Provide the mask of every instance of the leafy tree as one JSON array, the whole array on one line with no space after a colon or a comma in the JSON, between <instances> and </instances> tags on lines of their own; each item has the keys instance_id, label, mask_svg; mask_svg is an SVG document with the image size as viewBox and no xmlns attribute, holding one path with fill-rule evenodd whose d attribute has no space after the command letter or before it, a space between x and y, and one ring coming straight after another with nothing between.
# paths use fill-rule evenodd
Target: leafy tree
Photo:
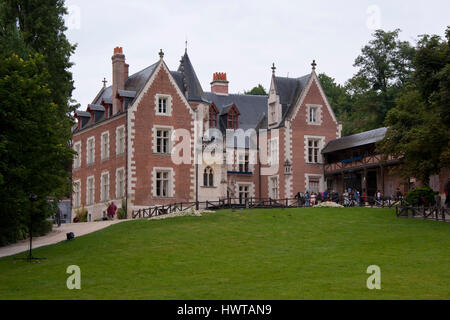
<instances>
[{"instance_id":1,"label":"leafy tree","mask_svg":"<svg viewBox=\"0 0 450 320\"><path fill-rule=\"evenodd\" d=\"M386 154L391 154L398 157L402 157L403 162L396 170L405 177L415 176L428 185L430 175L439 173L442 168L450 165L450 95L450 51L449 47L450 33L450 28L447 28L446 41L437 36L422 36L418 43L417 53L413 61L414 70L412 83L407 86L397 99L397 106L388 113L386 123L389 128L385 138L378 146L378 150Z\"/></svg>"},{"instance_id":2,"label":"leafy tree","mask_svg":"<svg viewBox=\"0 0 450 320\"><path fill-rule=\"evenodd\" d=\"M50 214L49 198L57 200L70 194L70 180L73 151L70 147L72 120L70 113L73 109L69 104L73 84L69 58L75 47L68 42L64 34L63 15L66 11L63 0L5 0L0 3L0 191L0 245L20 239L27 235L29 208L28 196L32 192L38 195L40 200L36 205L34 230L41 233L49 230L45 219Z\"/></svg>"},{"instance_id":3,"label":"leafy tree","mask_svg":"<svg viewBox=\"0 0 450 320\"><path fill-rule=\"evenodd\" d=\"M253 88L249 91L244 91L244 94L253 95L267 95L267 93L264 87L260 84L257 84L259 85Z\"/></svg>"}]
</instances>

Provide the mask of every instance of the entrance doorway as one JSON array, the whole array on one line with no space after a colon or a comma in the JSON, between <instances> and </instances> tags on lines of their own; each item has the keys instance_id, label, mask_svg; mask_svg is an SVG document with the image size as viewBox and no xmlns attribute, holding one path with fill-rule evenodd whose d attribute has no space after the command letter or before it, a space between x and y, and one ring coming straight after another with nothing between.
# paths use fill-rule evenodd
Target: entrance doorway
<instances>
[{"instance_id":1,"label":"entrance doorway","mask_svg":"<svg viewBox=\"0 0 450 320\"><path fill-rule=\"evenodd\" d=\"M375 196L377 191L377 172L375 171L368 171L367 174L367 195L370 196Z\"/></svg>"}]
</instances>

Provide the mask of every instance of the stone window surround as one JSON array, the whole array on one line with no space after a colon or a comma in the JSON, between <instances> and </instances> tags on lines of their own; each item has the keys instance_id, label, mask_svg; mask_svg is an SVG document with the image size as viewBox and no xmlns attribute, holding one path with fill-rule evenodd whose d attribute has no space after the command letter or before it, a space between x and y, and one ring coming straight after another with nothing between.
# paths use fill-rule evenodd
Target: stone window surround
<instances>
[{"instance_id":1,"label":"stone window surround","mask_svg":"<svg viewBox=\"0 0 450 320\"><path fill-rule=\"evenodd\" d=\"M116 169L116 176L115 174L116 185L115 189L116 197L117 199L121 198L125 196L125 171L124 167L121 167ZM119 179L118 181L119 174L117 174L121 171L122 171L122 175L123 179L122 184L123 182L123 192L121 195L119 192Z\"/></svg>"},{"instance_id":2,"label":"stone window surround","mask_svg":"<svg viewBox=\"0 0 450 320\"><path fill-rule=\"evenodd\" d=\"M109 171L105 171L101 173L100 186L100 198L101 202L105 202L106 201L111 199L109 199L110 187L110 176ZM104 186L104 179L103 177L107 175L108 177L108 193L105 198L105 196L103 192Z\"/></svg>"},{"instance_id":3,"label":"stone window surround","mask_svg":"<svg viewBox=\"0 0 450 320\"><path fill-rule=\"evenodd\" d=\"M321 152L325 145L325 137L323 136L315 136L305 135L304 138L304 147L305 157L304 157L306 165L307 164L322 164L323 162L323 158ZM319 149L318 154L318 162L309 162L308 151L309 151L308 146L308 141L312 139L317 140L319 140L319 144L318 145Z\"/></svg>"},{"instance_id":4,"label":"stone window surround","mask_svg":"<svg viewBox=\"0 0 450 320\"><path fill-rule=\"evenodd\" d=\"M87 138L86 149L86 161L87 165L93 165L95 162L95 136L90 136L92 137ZM89 161L89 154L90 156L89 149L90 141L93 141L93 149L92 158L92 162Z\"/></svg>"},{"instance_id":5,"label":"stone window surround","mask_svg":"<svg viewBox=\"0 0 450 320\"><path fill-rule=\"evenodd\" d=\"M306 104L306 118L307 124L312 125L321 125L322 123L322 110L323 106L318 104ZM316 120L315 122L311 122L309 117L311 108L316 108Z\"/></svg>"},{"instance_id":6,"label":"stone window surround","mask_svg":"<svg viewBox=\"0 0 450 320\"><path fill-rule=\"evenodd\" d=\"M101 135L101 159L103 160L107 160L109 159L110 151L110 136L109 131L103 131ZM108 143L106 152L105 152L104 147L104 138L105 134L107 135ZM105 158L104 155L105 153L106 153Z\"/></svg>"},{"instance_id":7,"label":"stone window surround","mask_svg":"<svg viewBox=\"0 0 450 320\"><path fill-rule=\"evenodd\" d=\"M88 176L86 179L86 205L93 205L95 202L95 176L91 175L93 176ZM89 180L91 180L91 178L93 182L92 185L93 192L92 203L89 201Z\"/></svg>"},{"instance_id":8,"label":"stone window surround","mask_svg":"<svg viewBox=\"0 0 450 320\"><path fill-rule=\"evenodd\" d=\"M156 198L161 198L163 199L170 198L174 197L175 191L175 173L172 167L153 167L152 174L152 196ZM160 196L157 196L156 191L156 176L157 172L169 172L168 196L164 197Z\"/></svg>"},{"instance_id":9,"label":"stone window surround","mask_svg":"<svg viewBox=\"0 0 450 320\"><path fill-rule=\"evenodd\" d=\"M155 113L156 115L165 116L171 116L172 114L172 96L168 94L164 94L159 93L155 94ZM159 112L159 100L160 98L165 99L167 99L167 103L166 105L167 111L166 113L162 112Z\"/></svg>"},{"instance_id":10,"label":"stone window surround","mask_svg":"<svg viewBox=\"0 0 450 320\"><path fill-rule=\"evenodd\" d=\"M172 151L173 147L172 134L174 130L174 127L172 126L158 125L154 125L152 129L152 140L153 144L152 149L153 153L161 155L167 154L170 155ZM169 141L168 152L166 153L161 153L157 152L157 130L168 130L169 132Z\"/></svg>"},{"instance_id":11,"label":"stone window surround","mask_svg":"<svg viewBox=\"0 0 450 320\"><path fill-rule=\"evenodd\" d=\"M81 179L78 179L73 182L74 186L74 190L73 195L74 196L73 201L73 206L74 208L78 208L81 207L81 190L82 186ZM78 189L75 188L75 185L78 185ZM78 192L78 197L77 195Z\"/></svg>"},{"instance_id":12,"label":"stone window surround","mask_svg":"<svg viewBox=\"0 0 450 320\"><path fill-rule=\"evenodd\" d=\"M77 154L74 160L74 168L76 169L81 167L82 157L82 142L80 141L76 141L78 142L74 143L74 150L77 151L77 146L79 146L79 152L77 152Z\"/></svg>"},{"instance_id":13,"label":"stone window surround","mask_svg":"<svg viewBox=\"0 0 450 320\"><path fill-rule=\"evenodd\" d=\"M116 155L120 155L124 153L125 153L125 138L126 140L125 133L125 125L121 125L117 127L116 128ZM120 140L119 138L119 134L118 134L121 129L123 129L123 137L124 135L123 144L123 152L119 152L120 148L119 147Z\"/></svg>"}]
</instances>

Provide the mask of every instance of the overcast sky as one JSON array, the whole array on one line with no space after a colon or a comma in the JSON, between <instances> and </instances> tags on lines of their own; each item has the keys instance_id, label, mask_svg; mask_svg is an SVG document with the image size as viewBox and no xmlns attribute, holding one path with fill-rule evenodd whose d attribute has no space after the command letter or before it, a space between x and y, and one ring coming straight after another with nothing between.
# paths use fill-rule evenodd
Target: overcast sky
<instances>
[{"instance_id":1,"label":"overcast sky","mask_svg":"<svg viewBox=\"0 0 450 320\"><path fill-rule=\"evenodd\" d=\"M331 1L315 0L311 1L213 0L206 1L104 0L65 0L70 12L66 19L68 40L78 45L72 60L75 64L72 70L76 88L72 95L81 105L83 111L101 88L104 76L111 85L111 58L114 46L122 46L130 69L130 75L156 62L159 50L163 48L165 62L171 70L176 70L184 52L186 38L188 42L188 52L204 91L209 91L213 72L226 72L231 93L242 93L260 83L267 89L270 83L271 65L275 63L277 76L299 77L310 72L312 59L316 59L318 72L325 72L342 84L356 72L353 63L363 46L369 41L374 30L378 28L386 30L402 29L401 39L414 43L418 34L437 34L443 36L447 25L449 25L450 0L371 1L359 0Z\"/></svg>"}]
</instances>

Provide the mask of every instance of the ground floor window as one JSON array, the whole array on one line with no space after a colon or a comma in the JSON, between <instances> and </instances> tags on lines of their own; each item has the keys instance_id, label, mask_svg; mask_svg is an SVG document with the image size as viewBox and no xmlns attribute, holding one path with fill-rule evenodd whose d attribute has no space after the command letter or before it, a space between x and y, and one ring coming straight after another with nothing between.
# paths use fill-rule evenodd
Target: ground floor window
<instances>
[{"instance_id":1,"label":"ground floor window","mask_svg":"<svg viewBox=\"0 0 450 320\"><path fill-rule=\"evenodd\" d=\"M77 208L81 206L81 183L82 182L78 181L74 183L74 197L73 199L74 203L74 207Z\"/></svg>"},{"instance_id":2,"label":"ground floor window","mask_svg":"<svg viewBox=\"0 0 450 320\"><path fill-rule=\"evenodd\" d=\"M247 199L250 197L250 191L249 193L250 186L246 185L239 185L238 189L239 193L239 203L241 204L245 204Z\"/></svg>"},{"instance_id":3,"label":"ground floor window","mask_svg":"<svg viewBox=\"0 0 450 320\"><path fill-rule=\"evenodd\" d=\"M101 177L101 201L104 202L108 200L109 200L109 173L103 173Z\"/></svg>"},{"instance_id":4,"label":"ground floor window","mask_svg":"<svg viewBox=\"0 0 450 320\"><path fill-rule=\"evenodd\" d=\"M279 199L279 184L278 177L271 177L270 180L270 198L275 199Z\"/></svg>"},{"instance_id":5,"label":"ground floor window","mask_svg":"<svg viewBox=\"0 0 450 320\"><path fill-rule=\"evenodd\" d=\"M320 179L318 178L310 178L309 181L309 191L316 193L319 193L320 183Z\"/></svg>"},{"instance_id":6,"label":"ground floor window","mask_svg":"<svg viewBox=\"0 0 450 320\"><path fill-rule=\"evenodd\" d=\"M168 171L157 171L156 174L156 196L159 197L168 197L170 196L169 192L170 172Z\"/></svg>"},{"instance_id":7,"label":"ground floor window","mask_svg":"<svg viewBox=\"0 0 450 320\"><path fill-rule=\"evenodd\" d=\"M206 187L210 187L214 186L213 179L214 181L213 169L210 167L206 167L208 168L205 168L203 176L203 185Z\"/></svg>"},{"instance_id":8,"label":"ground floor window","mask_svg":"<svg viewBox=\"0 0 450 320\"><path fill-rule=\"evenodd\" d=\"M87 180L87 197L86 201L87 205L92 205L94 202L94 196L95 188L94 181L94 177L89 177Z\"/></svg>"}]
</instances>

